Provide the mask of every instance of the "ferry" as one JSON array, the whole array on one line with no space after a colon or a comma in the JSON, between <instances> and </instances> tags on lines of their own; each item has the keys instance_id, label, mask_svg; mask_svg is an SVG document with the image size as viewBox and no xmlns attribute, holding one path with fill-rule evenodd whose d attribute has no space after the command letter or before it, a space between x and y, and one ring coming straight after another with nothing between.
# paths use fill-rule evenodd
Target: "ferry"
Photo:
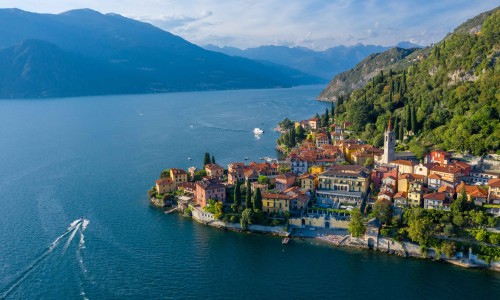
<instances>
[{"instance_id":1,"label":"ferry","mask_svg":"<svg viewBox=\"0 0 500 300\"><path fill-rule=\"evenodd\" d=\"M258 128L254 128L253 133L254 131L254 134L258 135L259 134L263 134L264 132L262 129Z\"/></svg>"}]
</instances>

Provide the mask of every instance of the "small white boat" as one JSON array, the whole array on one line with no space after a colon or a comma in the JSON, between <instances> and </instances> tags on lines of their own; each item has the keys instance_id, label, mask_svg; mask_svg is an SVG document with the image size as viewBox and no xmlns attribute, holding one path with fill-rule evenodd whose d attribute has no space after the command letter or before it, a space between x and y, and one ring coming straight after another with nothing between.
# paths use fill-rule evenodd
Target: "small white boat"
<instances>
[{"instance_id":1,"label":"small white boat","mask_svg":"<svg viewBox=\"0 0 500 300\"><path fill-rule=\"evenodd\" d=\"M192 158L190 157L186 158L189 160L192 160Z\"/></svg>"},{"instance_id":2,"label":"small white boat","mask_svg":"<svg viewBox=\"0 0 500 300\"><path fill-rule=\"evenodd\" d=\"M262 129L258 128L254 128L253 133L254 131L254 134L258 135L259 134L263 134L264 132Z\"/></svg>"}]
</instances>

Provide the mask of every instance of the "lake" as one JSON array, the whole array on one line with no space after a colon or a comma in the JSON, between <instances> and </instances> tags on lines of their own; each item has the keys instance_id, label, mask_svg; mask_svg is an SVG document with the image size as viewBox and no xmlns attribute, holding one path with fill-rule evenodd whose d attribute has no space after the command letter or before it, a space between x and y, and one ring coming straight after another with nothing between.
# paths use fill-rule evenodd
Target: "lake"
<instances>
[{"instance_id":1,"label":"lake","mask_svg":"<svg viewBox=\"0 0 500 300\"><path fill-rule=\"evenodd\" d=\"M298 120L323 112L328 105L314 100L321 90L320 85L285 89L222 91L37 100L0 100L0 298L23 299L155 299L160 298L245 299L364 298L411 299L493 299L500 294L500 274L488 271L465 270L454 266L424 260L406 259L375 252L334 248L309 241L283 246L279 238L261 235L226 232L201 225L175 214L167 215L150 206L146 193L164 168L201 166L204 152L214 155L217 163L225 166L232 161L255 160L265 156L276 157L275 140L279 135L271 130L285 117ZM257 126L266 132L257 139L252 131ZM88 226L72 222L82 217L89 221Z\"/></svg>"}]
</instances>

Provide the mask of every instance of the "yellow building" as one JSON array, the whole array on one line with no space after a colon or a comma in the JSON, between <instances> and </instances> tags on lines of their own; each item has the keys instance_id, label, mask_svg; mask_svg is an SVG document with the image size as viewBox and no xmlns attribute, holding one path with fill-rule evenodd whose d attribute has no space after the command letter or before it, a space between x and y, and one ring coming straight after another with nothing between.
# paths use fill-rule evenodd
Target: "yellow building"
<instances>
[{"instance_id":1,"label":"yellow building","mask_svg":"<svg viewBox=\"0 0 500 300\"><path fill-rule=\"evenodd\" d=\"M322 205L331 206L339 204L360 205L366 194L369 186L369 177L367 169L359 166L347 165L343 166L337 165L319 175L319 185L316 194L317 204Z\"/></svg>"},{"instance_id":2,"label":"yellow building","mask_svg":"<svg viewBox=\"0 0 500 300\"><path fill-rule=\"evenodd\" d=\"M294 197L281 193L274 194L270 193L262 193L262 197L263 211L270 213L282 213L290 211L290 204Z\"/></svg>"},{"instance_id":3,"label":"yellow building","mask_svg":"<svg viewBox=\"0 0 500 300\"><path fill-rule=\"evenodd\" d=\"M177 189L176 186L175 182L170 178L163 178L156 180L156 189L158 194L162 194L174 191Z\"/></svg>"},{"instance_id":4,"label":"yellow building","mask_svg":"<svg viewBox=\"0 0 500 300\"><path fill-rule=\"evenodd\" d=\"M325 171L325 166L321 165L314 165L310 168L310 172L312 175L316 175L320 174Z\"/></svg>"},{"instance_id":5,"label":"yellow building","mask_svg":"<svg viewBox=\"0 0 500 300\"><path fill-rule=\"evenodd\" d=\"M300 183L300 187L302 190L311 191L315 191L317 187L317 180L316 176L313 175L308 173L306 173L299 177Z\"/></svg>"},{"instance_id":6,"label":"yellow building","mask_svg":"<svg viewBox=\"0 0 500 300\"><path fill-rule=\"evenodd\" d=\"M188 180L188 173L181 169L172 168L170 171L170 177L175 184L186 183Z\"/></svg>"},{"instance_id":7,"label":"yellow building","mask_svg":"<svg viewBox=\"0 0 500 300\"><path fill-rule=\"evenodd\" d=\"M419 191L412 191L408 193L408 205L415 207L420 207L422 202L422 193Z\"/></svg>"}]
</instances>

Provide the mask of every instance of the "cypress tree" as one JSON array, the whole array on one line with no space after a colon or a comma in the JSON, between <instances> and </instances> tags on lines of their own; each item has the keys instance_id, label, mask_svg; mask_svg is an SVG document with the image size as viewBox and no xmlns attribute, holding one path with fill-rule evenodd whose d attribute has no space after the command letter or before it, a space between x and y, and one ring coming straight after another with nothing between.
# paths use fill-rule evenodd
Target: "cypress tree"
<instances>
[{"instance_id":1,"label":"cypress tree","mask_svg":"<svg viewBox=\"0 0 500 300\"><path fill-rule=\"evenodd\" d=\"M389 100L391 104L393 101L393 93L391 89L390 91L389 96Z\"/></svg>"},{"instance_id":2,"label":"cypress tree","mask_svg":"<svg viewBox=\"0 0 500 300\"><path fill-rule=\"evenodd\" d=\"M289 146L290 148L295 146L295 131L294 129L290 129L289 138Z\"/></svg>"},{"instance_id":3,"label":"cypress tree","mask_svg":"<svg viewBox=\"0 0 500 300\"><path fill-rule=\"evenodd\" d=\"M413 105L411 108L411 129L413 133L416 133L417 130L416 117L415 107Z\"/></svg>"},{"instance_id":4,"label":"cypress tree","mask_svg":"<svg viewBox=\"0 0 500 300\"><path fill-rule=\"evenodd\" d=\"M211 163L210 156L211 155L207 152L205 152L203 166L205 167L206 165Z\"/></svg>"},{"instance_id":5,"label":"cypress tree","mask_svg":"<svg viewBox=\"0 0 500 300\"><path fill-rule=\"evenodd\" d=\"M399 138L397 138L401 141L403 141L404 134L404 130L402 122L400 122L399 127Z\"/></svg>"},{"instance_id":6,"label":"cypress tree","mask_svg":"<svg viewBox=\"0 0 500 300\"><path fill-rule=\"evenodd\" d=\"M258 210L256 209L262 210L262 198L260 188L256 188L253 197L253 206L254 210Z\"/></svg>"},{"instance_id":7,"label":"cypress tree","mask_svg":"<svg viewBox=\"0 0 500 300\"><path fill-rule=\"evenodd\" d=\"M332 101L331 104L331 110L330 110L332 122L333 122L334 116L334 101Z\"/></svg>"},{"instance_id":8,"label":"cypress tree","mask_svg":"<svg viewBox=\"0 0 500 300\"><path fill-rule=\"evenodd\" d=\"M215 164L215 158L212 154L211 163L214 164Z\"/></svg>"},{"instance_id":9,"label":"cypress tree","mask_svg":"<svg viewBox=\"0 0 500 300\"><path fill-rule=\"evenodd\" d=\"M411 130L411 108L409 104L407 105L406 118L406 129L407 131Z\"/></svg>"},{"instance_id":10,"label":"cypress tree","mask_svg":"<svg viewBox=\"0 0 500 300\"><path fill-rule=\"evenodd\" d=\"M238 206L242 205L241 204L241 186L239 181L237 181L235 186L234 193L234 204L236 204Z\"/></svg>"},{"instance_id":11,"label":"cypress tree","mask_svg":"<svg viewBox=\"0 0 500 300\"><path fill-rule=\"evenodd\" d=\"M381 70L380 73L381 78L381 82L385 81L384 80L384 77L383 70Z\"/></svg>"},{"instance_id":12,"label":"cypress tree","mask_svg":"<svg viewBox=\"0 0 500 300\"><path fill-rule=\"evenodd\" d=\"M393 129L396 135L397 134L399 133L398 130L399 123L397 115L395 115L394 124L394 129Z\"/></svg>"},{"instance_id":13,"label":"cypress tree","mask_svg":"<svg viewBox=\"0 0 500 300\"><path fill-rule=\"evenodd\" d=\"M245 202L246 208L250 208L252 207L252 203L251 196L252 196L251 192L251 188L249 180L247 180L246 183L246 197Z\"/></svg>"}]
</instances>

